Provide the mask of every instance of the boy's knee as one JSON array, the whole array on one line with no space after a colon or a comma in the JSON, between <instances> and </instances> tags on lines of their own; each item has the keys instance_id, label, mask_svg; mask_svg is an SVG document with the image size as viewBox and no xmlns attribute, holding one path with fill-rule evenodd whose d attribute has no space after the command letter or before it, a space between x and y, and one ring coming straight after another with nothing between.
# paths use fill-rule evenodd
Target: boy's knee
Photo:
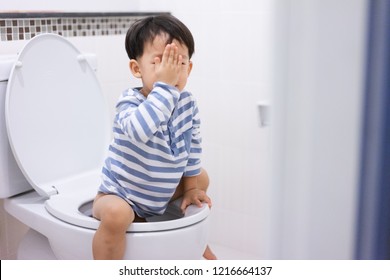
<instances>
[{"instance_id":1,"label":"boy's knee","mask_svg":"<svg viewBox=\"0 0 390 280\"><path fill-rule=\"evenodd\" d=\"M101 224L108 230L113 231L122 231L127 229L134 219L134 213L130 206L118 205L113 204L105 207L104 211L101 212L101 218L100 216Z\"/></svg>"}]
</instances>

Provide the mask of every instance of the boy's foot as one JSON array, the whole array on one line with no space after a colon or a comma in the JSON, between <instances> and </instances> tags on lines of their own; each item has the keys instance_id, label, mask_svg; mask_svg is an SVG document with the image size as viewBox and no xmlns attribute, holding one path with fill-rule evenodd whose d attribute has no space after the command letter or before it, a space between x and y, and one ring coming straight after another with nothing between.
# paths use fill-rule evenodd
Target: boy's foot
<instances>
[{"instance_id":1,"label":"boy's foot","mask_svg":"<svg viewBox=\"0 0 390 280\"><path fill-rule=\"evenodd\" d=\"M209 246L207 246L203 255L204 258L208 260L217 260L217 258L213 252L211 250Z\"/></svg>"}]
</instances>

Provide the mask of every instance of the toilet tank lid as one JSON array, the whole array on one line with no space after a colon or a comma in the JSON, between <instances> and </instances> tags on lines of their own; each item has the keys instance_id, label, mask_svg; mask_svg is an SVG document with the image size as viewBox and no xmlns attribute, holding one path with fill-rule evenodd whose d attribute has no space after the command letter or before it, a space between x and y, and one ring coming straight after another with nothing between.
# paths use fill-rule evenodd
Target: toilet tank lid
<instances>
[{"instance_id":1,"label":"toilet tank lid","mask_svg":"<svg viewBox=\"0 0 390 280\"><path fill-rule=\"evenodd\" d=\"M79 52L71 43L61 36L53 34L43 34L35 37L26 44L18 56L12 68L7 87L5 107L6 126L11 149L19 166L26 178L37 192L43 196L49 196L56 193L55 187L58 183L78 174L97 169L102 164L110 136L110 127L106 102L94 72L88 63L86 57Z\"/></svg>"}]
</instances>

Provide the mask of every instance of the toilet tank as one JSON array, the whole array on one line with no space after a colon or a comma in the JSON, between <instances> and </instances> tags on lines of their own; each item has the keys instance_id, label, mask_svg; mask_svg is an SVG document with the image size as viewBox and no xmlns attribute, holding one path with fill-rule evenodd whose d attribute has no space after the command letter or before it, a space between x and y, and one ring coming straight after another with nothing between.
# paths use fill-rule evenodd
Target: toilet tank
<instances>
[{"instance_id":1,"label":"toilet tank","mask_svg":"<svg viewBox=\"0 0 390 280\"><path fill-rule=\"evenodd\" d=\"M16 60L17 56L0 56L0 198L7 198L33 189L27 181L18 166L16 162L10 147L7 134L5 120L5 98L8 79L13 65Z\"/></svg>"}]
</instances>

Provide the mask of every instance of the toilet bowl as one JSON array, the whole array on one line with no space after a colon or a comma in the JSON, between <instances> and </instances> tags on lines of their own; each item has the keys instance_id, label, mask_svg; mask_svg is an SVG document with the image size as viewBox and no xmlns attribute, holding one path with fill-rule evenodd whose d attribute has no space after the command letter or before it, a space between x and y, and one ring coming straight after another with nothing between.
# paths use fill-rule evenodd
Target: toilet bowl
<instances>
[{"instance_id":1,"label":"toilet bowl","mask_svg":"<svg viewBox=\"0 0 390 280\"><path fill-rule=\"evenodd\" d=\"M92 202L100 182L100 171L110 139L110 123L105 101L94 72L89 62L90 56L82 54L68 41L60 36L52 34L43 34L35 37L28 42L18 56L0 58L0 105L4 112L0 117L0 198L5 198L4 205L6 211L31 229L19 246L18 257L25 259L55 258L60 259L92 259L92 240L95 232L99 225L99 221L91 217ZM180 210L180 199L170 203L164 215L149 218L143 223L132 223L126 234L126 242L125 259L201 259L207 243L209 207L204 203L201 208L190 204L183 215Z\"/></svg>"}]
</instances>

